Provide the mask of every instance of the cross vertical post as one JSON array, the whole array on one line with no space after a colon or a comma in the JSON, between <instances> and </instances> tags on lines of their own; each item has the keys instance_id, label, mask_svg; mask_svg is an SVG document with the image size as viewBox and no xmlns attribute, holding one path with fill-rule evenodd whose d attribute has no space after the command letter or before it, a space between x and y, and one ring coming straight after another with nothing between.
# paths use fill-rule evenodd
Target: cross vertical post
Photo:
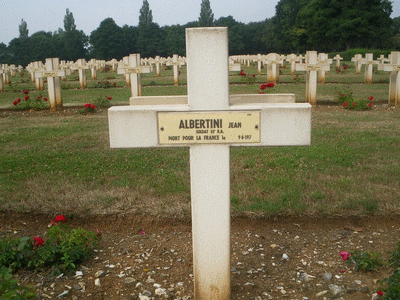
<instances>
[{"instance_id":1,"label":"cross vertical post","mask_svg":"<svg viewBox=\"0 0 400 300\"><path fill-rule=\"evenodd\" d=\"M191 189L192 220L193 242L194 286L195 299L230 299L230 149L229 145L198 145L190 147ZM186 30L186 50L188 62L187 69L188 93L188 105L195 110L227 110L229 105L228 37L226 28L192 28Z\"/></svg>"}]
</instances>

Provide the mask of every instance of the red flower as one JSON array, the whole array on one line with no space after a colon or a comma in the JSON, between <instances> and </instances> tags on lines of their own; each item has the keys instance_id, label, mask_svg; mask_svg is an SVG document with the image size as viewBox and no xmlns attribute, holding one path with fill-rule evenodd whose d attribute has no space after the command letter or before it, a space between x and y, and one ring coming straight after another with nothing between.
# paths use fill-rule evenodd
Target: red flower
<instances>
[{"instance_id":1,"label":"red flower","mask_svg":"<svg viewBox=\"0 0 400 300\"><path fill-rule=\"evenodd\" d=\"M267 86L267 84L262 84L260 88L262 90L264 90Z\"/></svg>"},{"instance_id":2,"label":"red flower","mask_svg":"<svg viewBox=\"0 0 400 300\"><path fill-rule=\"evenodd\" d=\"M40 100L40 99L43 97L39 96L36 98Z\"/></svg>"},{"instance_id":3,"label":"red flower","mask_svg":"<svg viewBox=\"0 0 400 300\"><path fill-rule=\"evenodd\" d=\"M90 103L86 103L88 104L85 104L85 108L90 108L91 104Z\"/></svg>"},{"instance_id":4,"label":"red flower","mask_svg":"<svg viewBox=\"0 0 400 300\"><path fill-rule=\"evenodd\" d=\"M273 82L269 82L265 84L262 84L260 88L262 90L263 90L267 87L270 88L274 87L275 84Z\"/></svg>"},{"instance_id":5,"label":"red flower","mask_svg":"<svg viewBox=\"0 0 400 300\"><path fill-rule=\"evenodd\" d=\"M355 102L354 102L350 105L355 106Z\"/></svg>"},{"instance_id":6,"label":"red flower","mask_svg":"<svg viewBox=\"0 0 400 300\"><path fill-rule=\"evenodd\" d=\"M368 105L371 109L373 107L372 103L369 103Z\"/></svg>"},{"instance_id":7,"label":"red flower","mask_svg":"<svg viewBox=\"0 0 400 300\"><path fill-rule=\"evenodd\" d=\"M342 105L342 107L347 108L348 105L345 101Z\"/></svg>"},{"instance_id":8,"label":"red flower","mask_svg":"<svg viewBox=\"0 0 400 300\"><path fill-rule=\"evenodd\" d=\"M29 98L29 96L25 96L25 98L23 98L27 101Z\"/></svg>"},{"instance_id":9,"label":"red flower","mask_svg":"<svg viewBox=\"0 0 400 300\"><path fill-rule=\"evenodd\" d=\"M347 66L345 65L344 64L343 69L347 69Z\"/></svg>"},{"instance_id":10,"label":"red flower","mask_svg":"<svg viewBox=\"0 0 400 300\"><path fill-rule=\"evenodd\" d=\"M269 82L268 84L267 82L267 87L272 87L270 88L274 87L275 84L273 82Z\"/></svg>"},{"instance_id":11,"label":"red flower","mask_svg":"<svg viewBox=\"0 0 400 300\"><path fill-rule=\"evenodd\" d=\"M66 221L66 220L65 216L61 215L57 215L54 220L55 223L59 223L60 222L65 223Z\"/></svg>"},{"instance_id":12,"label":"red flower","mask_svg":"<svg viewBox=\"0 0 400 300\"><path fill-rule=\"evenodd\" d=\"M343 251L341 252L340 253L340 254L343 260L348 260L349 255L350 254L344 251Z\"/></svg>"},{"instance_id":13,"label":"red flower","mask_svg":"<svg viewBox=\"0 0 400 300\"><path fill-rule=\"evenodd\" d=\"M48 101L47 97L44 97L44 101Z\"/></svg>"},{"instance_id":14,"label":"red flower","mask_svg":"<svg viewBox=\"0 0 400 300\"><path fill-rule=\"evenodd\" d=\"M95 104L91 105L91 109L95 109L97 107L94 105Z\"/></svg>"},{"instance_id":15,"label":"red flower","mask_svg":"<svg viewBox=\"0 0 400 300\"><path fill-rule=\"evenodd\" d=\"M34 241L34 245L40 247L44 245L45 241L40 237L35 236L33 239Z\"/></svg>"},{"instance_id":16,"label":"red flower","mask_svg":"<svg viewBox=\"0 0 400 300\"><path fill-rule=\"evenodd\" d=\"M29 95L29 91L28 90L24 90L23 93L27 95L28 93Z\"/></svg>"},{"instance_id":17,"label":"red flower","mask_svg":"<svg viewBox=\"0 0 400 300\"><path fill-rule=\"evenodd\" d=\"M383 296L383 294L382 290L380 290L375 293L379 296Z\"/></svg>"},{"instance_id":18,"label":"red flower","mask_svg":"<svg viewBox=\"0 0 400 300\"><path fill-rule=\"evenodd\" d=\"M113 85L116 86L116 82L114 82Z\"/></svg>"},{"instance_id":19,"label":"red flower","mask_svg":"<svg viewBox=\"0 0 400 300\"><path fill-rule=\"evenodd\" d=\"M246 72L245 74L243 70L241 70L240 75L242 76L246 76Z\"/></svg>"},{"instance_id":20,"label":"red flower","mask_svg":"<svg viewBox=\"0 0 400 300\"><path fill-rule=\"evenodd\" d=\"M112 100L112 97L108 96L107 98L108 100Z\"/></svg>"},{"instance_id":21,"label":"red flower","mask_svg":"<svg viewBox=\"0 0 400 300\"><path fill-rule=\"evenodd\" d=\"M372 101L374 98L373 96L370 96L369 99L370 100Z\"/></svg>"},{"instance_id":22,"label":"red flower","mask_svg":"<svg viewBox=\"0 0 400 300\"><path fill-rule=\"evenodd\" d=\"M255 74L251 74L253 75L251 76L255 78L257 76Z\"/></svg>"},{"instance_id":23,"label":"red flower","mask_svg":"<svg viewBox=\"0 0 400 300\"><path fill-rule=\"evenodd\" d=\"M13 102L14 107L15 106L19 103L18 102L17 100Z\"/></svg>"}]
</instances>

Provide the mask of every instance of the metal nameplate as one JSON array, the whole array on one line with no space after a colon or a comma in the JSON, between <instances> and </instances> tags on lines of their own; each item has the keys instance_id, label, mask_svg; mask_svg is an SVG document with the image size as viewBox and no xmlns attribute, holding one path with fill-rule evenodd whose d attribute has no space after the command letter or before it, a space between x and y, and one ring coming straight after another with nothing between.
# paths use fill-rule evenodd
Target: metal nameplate
<instances>
[{"instance_id":1,"label":"metal nameplate","mask_svg":"<svg viewBox=\"0 0 400 300\"><path fill-rule=\"evenodd\" d=\"M211 112L157 112L158 128L158 141L160 145L195 144L235 144L260 143L260 111L213 111Z\"/></svg>"}]
</instances>

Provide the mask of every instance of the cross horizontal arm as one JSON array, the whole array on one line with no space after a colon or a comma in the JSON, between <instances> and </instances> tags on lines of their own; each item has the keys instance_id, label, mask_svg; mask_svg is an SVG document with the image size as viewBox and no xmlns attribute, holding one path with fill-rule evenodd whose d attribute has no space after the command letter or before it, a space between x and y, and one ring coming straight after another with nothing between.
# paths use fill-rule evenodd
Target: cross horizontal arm
<instances>
[{"instance_id":1,"label":"cross horizontal arm","mask_svg":"<svg viewBox=\"0 0 400 300\"><path fill-rule=\"evenodd\" d=\"M244 112L259 113L260 117L258 126L259 130L259 142L248 144L240 142L228 143L232 146L274 146L309 145L311 141L311 105L307 103L296 103L280 104L273 103L269 104L239 105L231 105L228 109L222 112ZM110 141L111 148L135 148L158 147L174 147L191 146L190 141L184 144L177 142L178 143L160 144L159 140L160 128L158 122L158 113L163 112L180 112L184 115L193 112L188 105L161 105L157 106L133 106L113 107L108 110ZM187 127L177 131L177 136L185 134ZM203 113L214 113L219 111L200 111ZM221 140L223 135L219 135Z\"/></svg>"}]
</instances>

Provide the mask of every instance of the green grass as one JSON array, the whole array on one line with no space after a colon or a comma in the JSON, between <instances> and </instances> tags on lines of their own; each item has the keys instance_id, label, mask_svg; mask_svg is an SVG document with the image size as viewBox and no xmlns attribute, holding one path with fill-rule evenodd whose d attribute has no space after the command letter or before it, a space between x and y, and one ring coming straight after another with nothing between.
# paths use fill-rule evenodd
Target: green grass
<instances>
[{"instance_id":1,"label":"green grass","mask_svg":"<svg viewBox=\"0 0 400 300\"><path fill-rule=\"evenodd\" d=\"M12 114L2 113L0 120L0 143L2 147L0 158L0 210L52 212L56 211L69 214L108 213L123 211L168 216L188 216L190 209L189 149L185 148L129 149L109 149L107 112L103 110L91 115L48 114L44 112ZM363 112L356 112L333 108L320 107L313 110L312 119L312 144L308 147L278 147L268 148L234 147L231 151L231 189L232 209L235 214L254 213L261 216L287 215L331 216L400 213L400 153L397 148L400 143L400 111L395 109L375 109ZM92 102L99 97L112 96L111 103L128 104L130 91L121 75L110 72L98 73L97 81L88 82L88 89L70 88L62 90L65 105L81 105ZM343 74L329 73L326 81L339 82L342 78L347 84L332 84L318 85L318 101L333 101L338 89L349 87L357 98L374 96L374 101L387 101L388 85L380 82L370 85L359 84L364 75L355 75L351 67L346 72L353 74L347 81ZM143 95L187 95L186 85L173 87L172 70L163 70L159 79L153 74L143 74ZM290 69L282 69L281 82L271 89L273 93L295 93L297 101L305 101L304 74L300 75L300 83L291 83ZM33 91L34 85L28 81L27 74L23 79L28 83L21 83L21 78L18 74L12 81L18 82L16 92L6 85L6 91L0 94L0 106L11 108L10 103L22 95L23 89L30 89L30 96L35 97L46 92ZM259 93L259 83L266 82L266 75L257 75L255 84L245 84L234 71L230 76L230 93ZM117 87L104 89L92 87L102 80L110 80L117 83ZM70 76L65 84L79 85L76 74ZM256 67L244 68L247 73L256 72ZM181 77L186 74L183 67Z\"/></svg>"}]
</instances>

